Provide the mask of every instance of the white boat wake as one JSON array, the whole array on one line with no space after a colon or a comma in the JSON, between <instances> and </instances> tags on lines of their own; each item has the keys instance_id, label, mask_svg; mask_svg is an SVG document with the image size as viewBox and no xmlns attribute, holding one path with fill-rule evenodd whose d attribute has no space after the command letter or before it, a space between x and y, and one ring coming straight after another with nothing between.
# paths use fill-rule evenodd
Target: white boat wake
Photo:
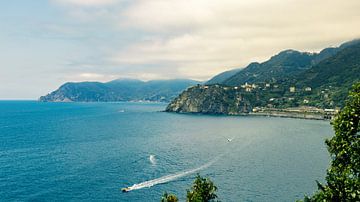
<instances>
[{"instance_id":1,"label":"white boat wake","mask_svg":"<svg viewBox=\"0 0 360 202\"><path fill-rule=\"evenodd\" d=\"M153 166L154 165L156 164L156 160L155 155L151 155L149 156L149 160Z\"/></svg>"},{"instance_id":2,"label":"white boat wake","mask_svg":"<svg viewBox=\"0 0 360 202\"><path fill-rule=\"evenodd\" d=\"M148 188L158 184L161 184L169 182L177 179L194 173L204 169L210 166L218 160L220 156L213 160L197 168L180 172L173 174L167 175L162 177L147 181L139 183L140 184L135 184L131 186L126 188L126 191L131 191L144 188Z\"/></svg>"}]
</instances>

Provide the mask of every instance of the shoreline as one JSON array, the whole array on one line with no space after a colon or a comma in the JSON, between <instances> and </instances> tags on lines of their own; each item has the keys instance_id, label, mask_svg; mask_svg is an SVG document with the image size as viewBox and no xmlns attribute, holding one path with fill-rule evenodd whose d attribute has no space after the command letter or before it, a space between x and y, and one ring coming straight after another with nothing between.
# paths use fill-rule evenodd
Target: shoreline
<instances>
[{"instance_id":1,"label":"shoreline","mask_svg":"<svg viewBox=\"0 0 360 202\"><path fill-rule=\"evenodd\" d=\"M315 120L330 121L333 119L333 115L331 118L325 118L325 115L323 114L300 113L290 113L286 112L280 113L260 112L240 113L234 114L236 113L228 113L230 114L222 113L212 113L192 112L181 112L167 111L163 110L165 111L160 111L163 112L179 114L187 114L192 115L190 114L197 115L215 115L224 116L250 116L257 117L255 116L262 117L274 117L285 118L298 119Z\"/></svg>"},{"instance_id":2,"label":"shoreline","mask_svg":"<svg viewBox=\"0 0 360 202\"><path fill-rule=\"evenodd\" d=\"M323 114L318 114L300 113L267 113L263 112L253 113L251 112L250 111L249 116L262 116L273 117L288 118L299 119L316 120L330 120L333 118L325 118Z\"/></svg>"}]
</instances>

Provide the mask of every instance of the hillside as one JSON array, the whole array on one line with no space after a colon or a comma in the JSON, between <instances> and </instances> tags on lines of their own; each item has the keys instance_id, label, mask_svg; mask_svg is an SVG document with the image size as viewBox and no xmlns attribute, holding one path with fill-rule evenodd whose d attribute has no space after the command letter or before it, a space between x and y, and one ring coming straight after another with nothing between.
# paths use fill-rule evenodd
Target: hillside
<instances>
[{"instance_id":1,"label":"hillside","mask_svg":"<svg viewBox=\"0 0 360 202\"><path fill-rule=\"evenodd\" d=\"M322 61L322 62L294 78L296 86L300 88L307 86L311 87L314 91L311 97L313 99L321 99L322 94L326 94L326 97L335 103L339 103L343 101L346 97L348 92L353 84L360 81L360 42L347 47L334 56Z\"/></svg>"},{"instance_id":2,"label":"hillside","mask_svg":"<svg viewBox=\"0 0 360 202\"><path fill-rule=\"evenodd\" d=\"M97 82L82 82L76 83L70 82L64 84L54 91L45 96L39 98L40 101L55 102L71 101L90 102L95 102L99 101L103 102L116 101L160 101L167 102L171 100L188 87L201 83L193 80L183 80L179 79L171 80L154 80L145 82L138 80L119 79L121 80L116 80L105 83Z\"/></svg>"},{"instance_id":3,"label":"hillside","mask_svg":"<svg viewBox=\"0 0 360 202\"><path fill-rule=\"evenodd\" d=\"M360 45L359 41L353 41L350 43L346 43L338 48L325 49L317 55L313 54L302 53L295 51L284 51L273 57L268 61L264 63L253 63L230 78L217 85L195 86L185 91L169 104L166 111L173 112L211 113L218 114L235 114L248 113L255 109L279 109L283 110L295 107L315 107L319 109L342 107L347 93L353 84L360 81Z\"/></svg>"},{"instance_id":4,"label":"hillside","mask_svg":"<svg viewBox=\"0 0 360 202\"><path fill-rule=\"evenodd\" d=\"M314 60L316 56L313 54L307 53L303 53L298 51L290 50L286 50L272 57L268 61L261 63L252 63L244 69L231 77L222 82L221 84L232 86L237 86L242 84L246 82L250 83L263 82L275 82L282 81L283 79L293 75L295 75L307 69L309 69Z\"/></svg>"},{"instance_id":5,"label":"hillside","mask_svg":"<svg viewBox=\"0 0 360 202\"><path fill-rule=\"evenodd\" d=\"M220 84L232 86L237 86L245 83L246 82L250 83L267 82L281 82L289 78L304 72L324 60L335 55L337 52L360 42L360 40L354 40L344 43L338 47L334 47L326 48L321 51L317 53L300 52L295 50L286 50L279 53L273 56L268 60L262 63L254 62L250 64L246 67L242 69L236 69L224 72L217 75L211 79L205 84Z\"/></svg>"}]
</instances>

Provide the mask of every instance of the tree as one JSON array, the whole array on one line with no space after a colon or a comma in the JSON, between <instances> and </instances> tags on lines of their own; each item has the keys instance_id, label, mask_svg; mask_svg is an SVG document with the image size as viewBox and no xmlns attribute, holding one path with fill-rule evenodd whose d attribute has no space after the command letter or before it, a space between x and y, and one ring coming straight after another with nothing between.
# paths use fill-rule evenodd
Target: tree
<instances>
[{"instance_id":1,"label":"tree","mask_svg":"<svg viewBox=\"0 0 360 202\"><path fill-rule=\"evenodd\" d=\"M198 173L191 189L192 190L187 190L187 201L190 202L206 202L215 201L213 200L217 198L217 195L215 193L217 190L217 188L210 179L206 178L202 178Z\"/></svg>"},{"instance_id":2,"label":"tree","mask_svg":"<svg viewBox=\"0 0 360 202\"><path fill-rule=\"evenodd\" d=\"M332 159L330 167L327 171L326 181L326 185L323 185L318 182L318 191L311 197L306 197L304 201L360 201L360 133L359 135L360 127L360 83L356 83L351 91L345 106L336 117L332 124L335 132L335 136L325 141Z\"/></svg>"},{"instance_id":3,"label":"tree","mask_svg":"<svg viewBox=\"0 0 360 202\"><path fill-rule=\"evenodd\" d=\"M168 194L166 191L163 195L162 200L161 198L161 202L178 202L178 198L173 194Z\"/></svg>"},{"instance_id":4,"label":"tree","mask_svg":"<svg viewBox=\"0 0 360 202\"><path fill-rule=\"evenodd\" d=\"M206 178L202 178L198 173L196 177L196 178L192 185L191 190L187 190L187 202L209 202L214 201L217 197L218 196L214 193L217 191L217 188L210 179ZM161 202L178 202L178 198L175 195L165 192L161 200Z\"/></svg>"}]
</instances>

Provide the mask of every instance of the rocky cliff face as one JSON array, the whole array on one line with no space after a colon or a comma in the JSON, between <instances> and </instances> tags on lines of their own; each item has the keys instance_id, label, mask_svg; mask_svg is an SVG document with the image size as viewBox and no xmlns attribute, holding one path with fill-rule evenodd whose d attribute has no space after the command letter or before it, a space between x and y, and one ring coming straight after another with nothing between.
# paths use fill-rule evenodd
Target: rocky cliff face
<instances>
[{"instance_id":1,"label":"rocky cliff face","mask_svg":"<svg viewBox=\"0 0 360 202\"><path fill-rule=\"evenodd\" d=\"M254 94L249 94L247 95L242 92L236 90L232 87L226 87L215 85L207 86L203 86L200 85L189 88L182 93L167 106L166 110L167 112L190 113L220 114L227 114L234 115L246 113L250 112L252 108L251 102L251 98L255 98L257 96Z\"/></svg>"}]
</instances>

